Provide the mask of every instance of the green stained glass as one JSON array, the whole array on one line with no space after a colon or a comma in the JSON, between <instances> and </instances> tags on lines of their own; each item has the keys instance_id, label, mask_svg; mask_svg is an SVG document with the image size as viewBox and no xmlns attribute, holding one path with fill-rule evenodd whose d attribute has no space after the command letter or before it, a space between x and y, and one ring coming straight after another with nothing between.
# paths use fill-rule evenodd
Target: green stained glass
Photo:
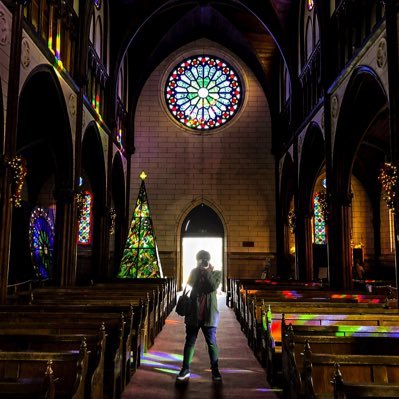
<instances>
[{"instance_id":1,"label":"green stained glass","mask_svg":"<svg viewBox=\"0 0 399 399\"><path fill-rule=\"evenodd\" d=\"M315 244L325 244L326 242L326 232L325 219L322 212L321 208L320 199L320 194L318 191L314 196L313 200L314 210L314 240Z\"/></svg>"},{"instance_id":2,"label":"green stained glass","mask_svg":"<svg viewBox=\"0 0 399 399\"><path fill-rule=\"evenodd\" d=\"M127 240L121 262L120 269L118 275L119 278L155 278L163 276L161 264L159 257L158 250L149 207L145 185L143 179L140 189L133 215Z\"/></svg>"}]
</instances>

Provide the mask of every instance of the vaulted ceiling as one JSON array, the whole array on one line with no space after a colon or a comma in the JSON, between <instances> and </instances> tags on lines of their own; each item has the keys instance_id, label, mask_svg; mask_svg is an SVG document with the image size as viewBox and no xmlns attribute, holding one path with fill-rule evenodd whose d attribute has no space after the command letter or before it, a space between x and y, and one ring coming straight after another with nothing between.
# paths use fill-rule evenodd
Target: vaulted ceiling
<instances>
[{"instance_id":1,"label":"vaulted ceiling","mask_svg":"<svg viewBox=\"0 0 399 399\"><path fill-rule=\"evenodd\" d=\"M112 48L116 52L110 55L115 62L115 73L123 56L129 53L129 84L132 94L131 103L133 107L147 78L158 64L171 53L183 45L200 38L207 38L227 48L245 61L260 82L267 96L272 110L277 101L279 59L282 55L287 60L292 46L296 44L292 37L292 32L297 32L299 0L146 0L113 0L110 4L111 32Z\"/></svg>"}]
</instances>

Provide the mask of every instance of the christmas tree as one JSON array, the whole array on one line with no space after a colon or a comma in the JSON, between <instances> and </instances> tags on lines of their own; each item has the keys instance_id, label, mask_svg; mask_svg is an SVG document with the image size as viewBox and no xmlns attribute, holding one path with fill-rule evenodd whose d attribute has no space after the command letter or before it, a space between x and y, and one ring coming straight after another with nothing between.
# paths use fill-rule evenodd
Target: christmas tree
<instances>
[{"instance_id":1,"label":"christmas tree","mask_svg":"<svg viewBox=\"0 0 399 399\"><path fill-rule=\"evenodd\" d=\"M151 216L144 180L147 176L143 171L140 176L142 180L132 219L126 244L121 261L120 270L118 274L118 278L152 278L163 277L162 269L159 257Z\"/></svg>"}]
</instances>

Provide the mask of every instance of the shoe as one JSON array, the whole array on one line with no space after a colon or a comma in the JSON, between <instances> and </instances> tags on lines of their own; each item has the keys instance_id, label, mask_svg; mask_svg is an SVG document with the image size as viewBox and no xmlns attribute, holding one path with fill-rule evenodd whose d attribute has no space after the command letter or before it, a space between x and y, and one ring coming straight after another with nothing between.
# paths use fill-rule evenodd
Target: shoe
<instances>
[{"instance_id":1,"label":"shoe","mask_svg":"<svg viewBox=\"0 0 399 399\"><path fill-rule=\"evenodd\" d=\"M176 380L179 381L186 381L188 380L190 376L190 372L188 368L182 368L178 375L177 374Z\"/></svg>"},{"instance_id":2,"label":"shoe","mask_svg":"<svg viewBox=\"0 0 399 399\"><path fill-rule=\"evenodd\" d=\"M222 381L222 377L218 369L219 368L214 368L216 369L212 369L212 380L216 382L220 382Z\"/></svg>"}]
</instances>

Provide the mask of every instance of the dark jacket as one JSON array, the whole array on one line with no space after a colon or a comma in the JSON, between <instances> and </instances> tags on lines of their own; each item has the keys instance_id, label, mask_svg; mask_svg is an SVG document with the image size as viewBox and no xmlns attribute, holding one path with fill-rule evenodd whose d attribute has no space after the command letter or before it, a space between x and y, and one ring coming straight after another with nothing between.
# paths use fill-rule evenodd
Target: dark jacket
<instances>
[{"instance_id":1,"label":"dark jacket","mask_svg":"<svg viewBox=\"0 0 399 399\"><path fill-rule=\"evenodd\" d=\"M204 326L213 327L217 327L219 319L219 313L217 303L216 291L221 281L221 271L205 270L199 267L195 267L191 272L187 282L192 288L190 296L192 300L192 311L190 315L185 317L185 323L189 325L198 325L199 300L201 295L206 294L206 303L204 315ZM201 274L202 276L202 283L201 280Z\"/></svg>"}]
</instances>

